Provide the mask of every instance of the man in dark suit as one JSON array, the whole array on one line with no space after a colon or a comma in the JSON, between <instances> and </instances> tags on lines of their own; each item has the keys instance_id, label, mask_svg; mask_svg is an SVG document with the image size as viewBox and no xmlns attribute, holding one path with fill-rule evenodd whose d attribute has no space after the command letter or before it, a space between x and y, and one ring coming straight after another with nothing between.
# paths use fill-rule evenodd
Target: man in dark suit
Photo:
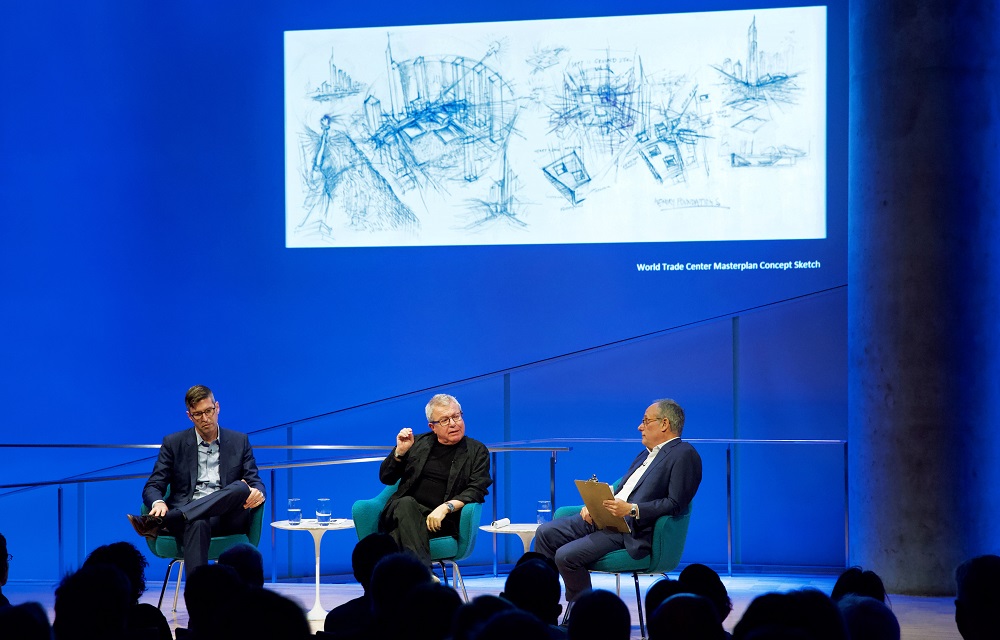
<instances>
[{"instance_id":1,"label":"man in dark suit","mask_svg":"<svg viewBox=\"0 0 1000 640\"><path fill-rule=\"evenodd\" d=\"M446 394L437 394L425 406L425 414L431 431L415 436L411 428L404 428L397 435L395 447L380 466L379 479L387 486L399 481L399 486L380 515L379 530L392 536L401 548L413 552L425 565L430 566L429 538L448 535L457 537L461 510L469 502L483 503L491 484L489 451L481 442L465 436L465 425L461 407L455 398Z\"/></svg>"},{"instance_id":2,"label":"man in dark suit","mask_svg":"<svg viewBox=\"0 0 1000 640\"><path fill-rule=\"evenodd\" d=\"M143 502L150 508L147 516L127 516L138 534L147 537L154 537L162 531L182 539L185 565L189 574L197 567L208 564L208 550L211 536L248 532L251 520L249 509L262 505L265 499L264 486L260 479L252 449L245 434L219 427L218 420L220 406L210 389L201 384L189 388L185 398L188 416L195 427L168 435L164 438L152 473L143 490Z\"/></svg>"},{"instance_id":3,"label":"man in dark suit","mask_svg":"<svg viewBox=\"0 0 1000 640\"><path fill-rule=\"evenodd\" d=\"M655 522L662 515L680 515L686 511L699 486L702 476L702 459L693 447L680 439L684 423L684 411L673 399L658 400L648 407L639 428L645 448L632 462L614 499L605 501L602 506L615 517L625 517L632 531L628 534L596 528L587 507L583 507L579 516L556 519L541 526L536 533L536 550L554 560L565 582L567 602L572 603L581 592L592 588L588 566L609 552L624 549L635 559L649 556Z\"/></svg>"}]
</instances>

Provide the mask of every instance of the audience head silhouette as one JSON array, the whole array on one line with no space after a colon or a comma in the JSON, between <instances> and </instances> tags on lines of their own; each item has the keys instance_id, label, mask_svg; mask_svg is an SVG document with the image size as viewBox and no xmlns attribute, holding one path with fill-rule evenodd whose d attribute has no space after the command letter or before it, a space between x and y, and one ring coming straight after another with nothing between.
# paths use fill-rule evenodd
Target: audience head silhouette
<instances>
[{"instance_id":1,"label":"audience head silhouette","mask_svg":"<svg viewBox=\"0 0 1000 640\"><path fill-rule=\"evenodd\" d=\"M55 591L55 619L53 625L54 639L59 640L124 640L126 636L126 626L128 610L133 603L131 599L132 587L126 575L118 568L109 564L93 563L64 578Z\"/></svg>"},{"instance_id":2,"label":"audience head silhouette","mask_svg":"<svg viewBox=\"0 0 1000 640\"><path fill-rule=\"evenodd\" d=\"M715 604L706 597L690 593L679 593L668 598L650 615L649 628L649 640L724 640L726 636Z\"/></svg>"},{"instance_id":3,"label":"audience head silhouette","mask_svg":"<svg viewBox=\"0 0 1000 640\"><path fill-rule=\"evenodd\" d=\"M874 598L855 594L847 594L837 601L837 605L841 613L851 640L900 640L900 626L891 609L885 604Z\"/></svg>"},{"instance_id":4,"label":"audience head silhouette","mask_svg":"<svg viewBox=\"0 0 1000 640\"><path fill-rule=\"evenodd\" d=\"M534 615L543 622L550 625L557 625L562 608L560 604L561 590L558 573L546 562L536 559L530 559L525 562L517 565L512 569L506 580L504 590L500 595L522 610Z\"/></svg>"},{"instance_id":5,"label":"audience head silhouette","mask_svg":"<svg viewBox=\"0 0 1000 640\"><path fill-rule=\"evenodd\" d=\"M489 619L500 612L514 609L514 605L501 597L490 595L483 595L475 598L470 602L460 607L455 613L452 630L452 640L473 640Z\"/></svg>"},{"instance_id":6,"label":"audience head silhouette","mask_svg":"<svg viewBox=\"0 0 1000 640\"><path fill-rule=\"evenodd\" d=\"M444 585L430 582L415 586L403 601L398 604L399 614L397 619L406 621L406 637L413 640L442 640L451 634L452 624L456 612L462 604L461 598L455 590Z\"/></svg>"},{"instance_id":7,"label":"audience head silhouette","mask_svg":"<svg viewBox=\"0 0 1000 640\"><path fill-rule=\"evenodd\" d=\"M570 640L629 640L631 632L631 619L629 610L622 600L615 594L604 590L589 590L582 593L573 603L568 628Z\"/></svg>"},{"instance_id":8,"label":"audience head silhouette","mask_svg":"<svg viewBox=\"0 0 1000 640\"><path fill-rule=\"evenodd\" d=\"M0 607L0 638L8 638L20 640L51 640L52 636L51 628L46 611L38 602L30 602L15 606Z\"/></svg>"},{"instance_id":9,"label":"audience head silhouette","mask_svg":"<svg viewBox=\"0 0 1000 640\"><path fill-rule=\"evenodd\" d=\"M528 551L523 554L516 562L515 566L534 560L540 560L558 574L558 568L555 562L555 560L535 551Z\"/></svg>"},{"instance_id":10,"label":"audience head silhouette","mask_svg":"<svg viewBox=\"0 0 1000 640\"><path fill-rule=\"evenodd\" d=\"M126 624L129 637L141 637L147 640L170 640L172 636L169 624L161 611L153 605L138 603L146 589L145 572L148 562L141 552L131 543L122 541L101 546L93 550L84 563L84 567L100 564L108 564L117 567L128 579L130 586L130 603Z\"/></svg>"},{"instance_id":11,"label":"audience head silhouette","mask_svg":"<svg viewBox=\"0 0 1000 640\"><path fill-rule=\"evenodd\" d=\"M6 538L0 532L0 589L8 582L9 568L8 551Z\"/></svg>"},{"instance_id":12,"label":"audience head silhouette","mask_svg":"<svg viewBox=\"0 0 1000 640\"><path fill-rule=\"evenodd\" d=\"M352 553L352 566L354 577L363 588L368 593L374 568L381 559L390 554L399 552L399 548L396 542L390 535L383 533L374 533L365 537L356 544Z\"/></svg>"},{"instance_id":13,"label":"audience head silhouette","mask_svg":"<svg viewBox=\"0 0 1000 640\"><path fill-rule=\"evenodd\" d=\"M998 633L995 615L1000 606L1000 555L984 555L969 560L960 565L955 572L957 586L955 619L959 632L965 640L977 640L996 637Z\"/></svg>"},{"instance_id":14,"label":"audience head silhouette","mask_svg":"<svg viewBox=\"0 0 1000 640\"><path fill-rule=\"evenodd\" d=\"M684 587L685 591L706 597L711 601L716 608L721 621L725 620L732 611L732 603L727 590L718 573L703 564L691 564L681 571L678 580Z\"/></svg>"},{"instance_id":15,"label":"audience head silhouette","mask_svg":"<svg viewBox=\"0 0 1000 640\"><path fill-rule=\"evenodd\" d=\"M432 582L430 571L416 556L408 552L399 552L387 555L377 563L372 573L371 584L372 611L378 624L385 625L392 625L399 603L404 601L412 590L419 585Z\"/></svg>"},{"instance_id":16,"label":"audience head silhouette","mask_svg":"<svg viewBox=\"0 0 1000 640\"><path fill-rule=\"evenodd\" d=\"M194 569L187 578L184 591L184 599L189 617L189 631L197 638L230 638L235 618L253 611L245 608L243 602L248 589L232 567L220 564L200 566Z\"/></svg>"},{"instance_id":17,"label":"audience head silhouette","mask_svg":"<svg viewBox=\"0 0 1000 640\"><path fill-rule=\"evenodd\" d=\"M652 584L647 591L644 600L645 610L651 615L665 600L674 595L682 593L691 593L692 591L684 585L678 581L665 576Z\"/></svg>"},{"instance_id":18,"label":"audience head silhouette","mask_svg":"<svg viewBox=\"0 0 1000 640\"><path fill-rule=\"evenodd\" d=\"M550 640L549 627L530 613L517 609L510 610L502 611L489 618L474 637L474 640L509 640L513 638L520 640Z\"/></svg>"},{"instance_id":19,"label":"audience head silhouette","mask_svg":"<svg viewBox=\"0 0 1000 640\"><path fill-rule=\"evenodd\" d=\"M752 601L741 619L735 627L733 635L734 640L743 640L751 637L768 638L771 635L761 635L766 628L767 633L774 633L781 629L793 632L801 632L813 640L844 640L848 637L840 612L830 598L816 589L803 589L784 593L770 593L759 596Z\"/></svg>"},{"instance_id":20,"label":"audience head silhouette","mask_svg":"<svg viewBox=\"0 0 1000 640\"><path fill-rule=\"evenodd\" d=\"M240 612L228 618L229 623L226 636L205 636L205 640L215 640L226 637L236 640L306 640L312 637L312 631L305 613L298 603L273 591L251 587L239 601ZM204 637L199 634L196 639L200 640Z\"/></svg>"},{"instance_id":21,"label":"audience head silhouette","mask_svg":"<svg viewBox=\"0 0 1000 640\"><path fill-rule=\"evenodd\" d=\"M832 590L831 597L835 602L849 594L853 594L870 597L884 603L887 601L887 594L882 580L875 572L868 570L863 570L859 567L851 567L843 572L838 578Z\"/></svg>"},{"instance_id":22,"label":"audience head silhouette","mask_svg":"<svg viewBox=\"0 0 1000 640\"><path fill-rule=\"evenodd\" d=\"M263 556L257 548L247 543L241 543L226 550L219 556L218 563L232 568L248 587L262 588L264 583Z\"/></svg>"},{"instance_id":23,"label":"audience head silhouette","mask_svg":"<svg viewBox=\"0 0 1000 640\"><path fill-rule=\"evenodd\" d=\"M133 603L137 603L146 590L145 575L145 569L148 565L146 558L135 546L128 542L123 541L101 546L93 550L85 561L83 566L98 564L110 564L122 571L130 582L131 592L130 598Z\"/></svg>"}]
</instances>

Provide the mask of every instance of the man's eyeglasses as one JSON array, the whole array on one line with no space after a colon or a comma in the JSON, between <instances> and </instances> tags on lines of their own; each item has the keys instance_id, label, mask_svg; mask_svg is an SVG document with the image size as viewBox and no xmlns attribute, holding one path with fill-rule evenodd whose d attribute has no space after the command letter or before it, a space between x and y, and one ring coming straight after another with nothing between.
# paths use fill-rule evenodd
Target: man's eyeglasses
<instances>
[{"instance_id":1,"label":"man's eyeglasses","mask_svg":"<svg viewBox=\"0 0 1000 640\"><path fill-rule=\"evenodd\" d=\"M216 412L216 406L211 407L201 411L189 412L190 416L195 419L200 419L203 417L211 418Z\"/></svg>"},{"instance_id":2,"label":"man's eyeglasses","mask_svg":"<svg viewBox=\"0 0 1000 640\"><path fill-rule=\"evenodd\" d=\"M660 422L667 419L668 418L660 418L648 419L644 417L642 421L643 427L647 426L652 423Z\"/></svg>"},{"instance_id":3,"label":"man's eyeglasses","mask_svg":"<svg viewBox=\"0 0 1000 640\"><path fill-rule=\"evenodd\" d=\"M436 421L430 421L430 424L437 425L446 426L450 426L463 420L463 412L460 412L454 415L442 417L442 418Z\"/></svg>"},{"instance_id":4,"label":"man's eyeglasses","mask_svg":"<svg viewBox=\"0 0 1000 640\"><path fill-rule=\"evenodd\" d=\"M14 556L13 555L8 553L6 558L8 563L9 563L13 560Z\"/></svg>"}]
</instances>

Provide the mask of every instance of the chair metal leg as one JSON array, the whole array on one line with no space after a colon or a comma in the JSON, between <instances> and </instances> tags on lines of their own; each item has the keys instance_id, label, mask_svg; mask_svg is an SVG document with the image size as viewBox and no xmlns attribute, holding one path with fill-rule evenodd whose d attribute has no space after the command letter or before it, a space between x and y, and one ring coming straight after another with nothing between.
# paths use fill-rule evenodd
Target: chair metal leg
<instances>
[{"instance_id":1,"label":"chair metal leg","mask_svg":"<svg viewBox=\"0 0 1000 640\"><path fill-rule=\"evenodd\" d=\"M619 573L615 573L616 581L616 594L620 599L621 597L621 589L620 580L621 574Z\"/></svg>"},{"instance_id":2,"label":"chair metal leg","mask_svg":"<svg viewBox=\"0 0 1000 640\"><path fill-rule=\"evenodd\" d=\"M179 560L179 566L175 588L175 592L174 596L172 612L176 613L177 609L177 605L180 585L183 573L184 573L184 560Z\"/></svg>"},{"instance_id":3,"label":"chair metal leg","mask_svg":"<svg viewBox=\"0 0 1000 640\"><path fill-rule=\"evenodd\" d=\"M452 567L454 576L454 581L456 585L460 585L462 590L464 601L468 604L469 599L465 585L458 566L456 562L451 562Z\"/></svg>"},{"instance_id":4,"label":"chair metal leg","mask_svg":"<svg viewBox=\"0 0 1000 640\"><path fill-rule=\"evenodd\" d=\"M449 585L446 566L444 560L440 560L436 562L439 565L442 572L443 580L443 584L448 587Z\"/></svg>"},{"instance_id":5,"label":"chair metal leg","mask_svg":"<svg viewBox=\"0 0 1000 640\"><path fill-rule=\"evenodd\" d=\"M162 602L165 592L166 587L170 579L170 575L175 564L176 563L181 561L177 559L171 559L168 565L162 588L158 603L158 609L162 607Z\"/></svg>"},{"instance_id":6,"label":"chair metal leg","mask_svg":"<svg viewBox=\"0 0 1000 640\"><path fill-rule=\"evenodd\" d=\"M467 592L460 570L456 562L452 561L448 561L452 568L454 588L456 589L461 588L463 596L465 602L469 602L469 598ZM446 561L444 560L438 560L437 563L441 568L442 574L444 577L443 584L450 587L448 579Z\"/></svg>"},{"instance_id":7,"label":"chair metal leg","mask_svg":"<svg viewBox=\"0 0 1000 640\"><path fill-rule=\"evenodd\" d=\"M638 614L640 625L640 630L641 638L645 640L646 636L644 624L643 609L639 583L639 576L638 572L634 572L633 575L634 579Z\"/></svg>"}]
</instances>

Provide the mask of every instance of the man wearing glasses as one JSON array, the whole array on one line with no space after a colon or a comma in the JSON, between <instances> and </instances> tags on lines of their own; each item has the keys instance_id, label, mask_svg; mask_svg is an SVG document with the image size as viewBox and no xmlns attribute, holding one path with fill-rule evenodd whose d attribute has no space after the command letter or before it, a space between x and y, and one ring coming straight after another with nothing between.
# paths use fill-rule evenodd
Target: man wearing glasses
<instances>
[{"instance_id":1,"label":"man wearing glasses","mask_svg":"<svg viewBox=\"0 0 1000 640\"><path fill-rule=\"evenodd\" d=\"M687 509L702 479L702 464L700 456L692 446L680 439L684 424L684 411L674 400L664 399L655 402L646 409L643 419L638 426L645 447L632 462L614 499L605 501L602 506L615 517L625 517L632 534L597 529L586 506L578 516L555 519L538 527L535 550L554 560L565 582L567 602L571 604L579 594L592 587L588 566L611 551L625 549L632 558L638 559L649 555L655 522L660 516L681 514Z\"/></svg>"},{"instance_id":2,"label":"man wearing glasses","mask_svg":"<svg viewBox=\"0 0 1000 640\"><path fill-rule=\"evenodd\" d=\"M152 473L143 490L143 501L150 510L147 516L127 515L137 534L154 539L161 531L180 538L183 542L184 560L188 574L196 568L208 563L208 551L211 537L248 532L251 520L249 509L262 505L265 499L264 488L248 438L245 434L220 427L218 421L220 406L210 388L198 384L188 390L185 397L187 416L195 426L169 435L164 438Z\"/></svg>"},{"instance_id":3,"label":"man wearing glasses","mask_svg":"<svg viewBox=\"0 0 1000 640\"><path fill-rule=\"evenodd\" d=\"M390 498L379 518L379 530L390 534L401 548L411 550L426 566L431 567L429 538L445 536L457 537L459 526L459 511L469 502L483 503L491 483L489 451L481 442L465 436L465 426L461 406L455 398L446 394L438 394L431 398L424 410L431 432L415 435L411 428L404 428L397 434L395 447L380 466L379 479L387 486L399 481L398 489Z\"/></svg>"}]
</instances>

